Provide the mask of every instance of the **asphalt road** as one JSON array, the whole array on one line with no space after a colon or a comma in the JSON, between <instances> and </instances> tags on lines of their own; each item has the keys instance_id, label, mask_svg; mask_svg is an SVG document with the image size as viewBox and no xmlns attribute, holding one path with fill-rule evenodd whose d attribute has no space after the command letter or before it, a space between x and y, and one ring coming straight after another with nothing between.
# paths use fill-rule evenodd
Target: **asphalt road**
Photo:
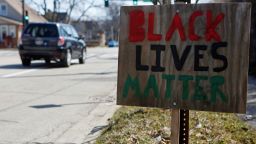
<instances>
[{"instance_id":1,"label":"asphalt road","mask_svg":"<svg viewBox=\"0 0 256 144\"><path fill-rule=\"evenodd\" d=\"M42 61L33 62L31 67L27 68L22 67L20 59L17 51L0 51L0 140L0 144L39 143L88 143L94 139L98 135L100 130L106 126L107 120L113 113L116 110L115 99L117 75L117 48L92 48L88 50L87 60L85 64L80 64L74 60L70 68L64 68L55 63L48 66Z\"/></svg>"}]
</instances>

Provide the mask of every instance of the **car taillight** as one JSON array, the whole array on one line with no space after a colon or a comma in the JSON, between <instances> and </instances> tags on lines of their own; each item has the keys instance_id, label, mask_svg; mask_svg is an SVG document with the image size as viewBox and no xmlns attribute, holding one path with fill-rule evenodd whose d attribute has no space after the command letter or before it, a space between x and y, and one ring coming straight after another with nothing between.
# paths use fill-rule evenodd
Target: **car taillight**
<instances>
[{"instance_id":1,"label":"car taillight","mask_svg":"<svg viewBox=\"0 0 256 144\"><path fill-rule=\"evenodd\" d=\"M58 44L58 46L63 46L65 42L65 41L64 37L59 37Z\"/></svg>"}]
</instances>

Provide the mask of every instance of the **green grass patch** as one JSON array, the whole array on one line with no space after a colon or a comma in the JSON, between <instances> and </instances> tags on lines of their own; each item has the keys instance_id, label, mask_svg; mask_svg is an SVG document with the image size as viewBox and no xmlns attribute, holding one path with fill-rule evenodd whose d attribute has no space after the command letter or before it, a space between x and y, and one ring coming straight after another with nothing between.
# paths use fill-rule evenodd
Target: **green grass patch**
<instances>
[{"instance_id":1,"label":"green grass patch","mask_svg":"<svg viewBox=\"0 0 256 144\"><path fill-rule=\"evenodd\" d=\"M161 144L170 143L170 110L156 109L151 108L131 107L122 107L115 112L114 116L110 119L108 127L102 132L101 136L96 139L96 144L119 144L140 143L144 144L161 143ZM203 144L201 143L224 144L256 144L256 130L252 128L238 118L235 114L219 113L208 112L190 111L190 132L189 130L190 138L190 143L196 143Z\"/></svg>"}]
</instances>

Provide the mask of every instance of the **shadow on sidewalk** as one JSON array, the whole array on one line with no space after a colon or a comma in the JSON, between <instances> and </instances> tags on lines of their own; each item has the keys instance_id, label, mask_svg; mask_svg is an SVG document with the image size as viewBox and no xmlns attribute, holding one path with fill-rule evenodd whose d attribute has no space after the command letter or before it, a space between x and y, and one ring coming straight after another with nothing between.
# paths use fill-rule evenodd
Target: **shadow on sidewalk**
<instances>
[{"instance_id":1,"label":"shadow on sidewalk","mask_svg":"<svg viewBox=\"0 0 256 144\"><path fill-rule=\"evenodd\" d=\"M49 104L37 105L29 106L29 107L37 109L45 109L54 108L58 108L66 106L69 106L82 105L95 104L108 103L111 101L100 101L98 102L90 102L78 103L74 103L60 104Z\"/></svg>"}]
</instances>

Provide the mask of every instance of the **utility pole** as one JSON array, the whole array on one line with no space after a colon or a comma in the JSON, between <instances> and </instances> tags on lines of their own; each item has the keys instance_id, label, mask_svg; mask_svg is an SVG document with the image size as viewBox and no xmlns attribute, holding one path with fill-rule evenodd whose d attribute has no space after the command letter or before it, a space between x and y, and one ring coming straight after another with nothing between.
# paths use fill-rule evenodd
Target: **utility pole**
<instances>
[{"instance_id":1,"label":"utility pole","mask_svg":"<svg viewBox=\"0 0 256 144\"><path fill-rule=\"evenodd\" d=\"M55 22L56 20L56 13L57 5L57 1L55 0L53 2L54 9L53 7L52 21Z\"/></svg>"},{"instance_id":2,"label":"utility pole","mask_svg":"<svg viewBox=\"0 0 256 144\"><path fill-rule=\"evenodd\" d=\"M25 14L25 0L21 0L22 4L22 18L23 30L25 29L25 18L24 20Z\"/></svg>"},{"instance_id":3,"label":"utility pole","mask_svg":"<svg viewBox=\"0 0 256 144\"><path fill-rule=\"evenodd\" d=\"M114 40L114 29L112 25L111 28L111 39Z\"/></svg>"}]
</instances>

